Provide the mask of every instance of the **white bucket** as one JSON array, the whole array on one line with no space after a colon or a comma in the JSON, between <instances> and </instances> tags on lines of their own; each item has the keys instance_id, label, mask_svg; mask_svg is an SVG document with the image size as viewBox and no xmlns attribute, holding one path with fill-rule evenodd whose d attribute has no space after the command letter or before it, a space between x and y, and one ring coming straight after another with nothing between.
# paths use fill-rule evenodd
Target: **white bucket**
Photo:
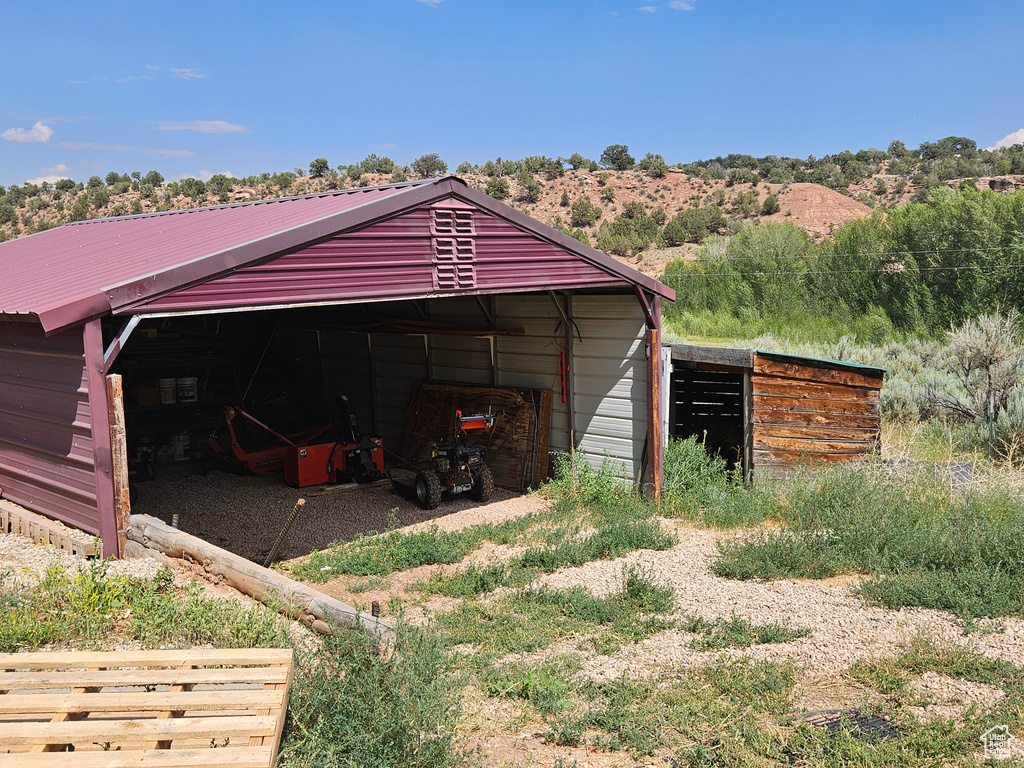
<instances>
[{"instance_id":1,"label":"white bucket","mask_svg":"<svg viewBox=\"0 0 1024 768\"><path fill-rule=\"evenodd\" d=\"M181 432L176 432L171 434L171 445L173 449L173 460L177 462L189 460L190 456L190 451L191 433L186 430Z\"/></svg>"},{"instance_id":2,"label":"white bucket","mask_svg":"<svg viewBox=\"0 0 1024 768\"><path fill-rule=\"evenodd\" d=\"M176 386L178 402L196 402L198 398L198 381L197 377L180 377L176 379Z\"/></svg>"},{"instance_id":3,"label":"white bucket","mask_svg":"<svg viewBox=\"0 0 1024 768\"><path fill-rule=\"evenodd\" d=\"M176 378L159 378L160 402L163 405L174 404L176 401Z\"/></svg>"}]
</instances>

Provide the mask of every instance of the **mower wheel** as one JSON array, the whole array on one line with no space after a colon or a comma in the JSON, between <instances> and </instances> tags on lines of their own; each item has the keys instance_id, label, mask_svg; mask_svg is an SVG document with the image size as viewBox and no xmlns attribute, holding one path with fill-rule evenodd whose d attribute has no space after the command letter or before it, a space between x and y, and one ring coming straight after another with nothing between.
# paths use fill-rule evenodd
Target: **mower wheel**
<instances>
[{"instance_id":1,"label":"mower wheel","mask_svg":"<svg viewBox=\"0 0 1024 768\"><path fill-rule=\"evenodd\" d=\"M415 494L417 502L423 509L431 510L437 507L441 501L442 487L439 478L432 472L421 472L416 475L414 486Z\"/></svg>"},{"instance_id":2,"label":"mower wheel","mask_svg":"<svg viewBox=\"0 0 1024 768\"><path fill-rule=\"evenodd\" d=\"M478 469L470 494L471 498L479 502L487 502L492 496L495 488L493 475L488 466L484 464Z\"/></svg>"}]
</instances>

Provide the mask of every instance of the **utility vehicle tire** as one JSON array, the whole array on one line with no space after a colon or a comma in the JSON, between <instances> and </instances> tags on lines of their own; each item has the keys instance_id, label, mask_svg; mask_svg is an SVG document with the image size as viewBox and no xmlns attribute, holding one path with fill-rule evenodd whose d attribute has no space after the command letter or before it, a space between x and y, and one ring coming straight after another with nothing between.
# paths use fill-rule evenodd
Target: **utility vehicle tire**
<instances>
[{"instance_id":1,"label":"utility vehicle tire","mask_svg":"<svg viewBox=\"0 0 1024 768\"><path fill-rule=\"evenodd\" d=\"M475 480L470 493L471 498L479 502L486 502L492 497L495 487L492 472L486 465L481 465L477 472Z\"/></svg>"},{"instance_id":2,"label":"utility vehicle tire","mask_svg":"<svg viewBox=\"0 0 1024 768\"><path fill-rule=\"evenodd\" d=\"M424 509L428 510L435 509L439 504L441 500L442 488L440 481L434 472L419 472L416 477L414 487L417 503Z\"/></svg>"}]
</instances>

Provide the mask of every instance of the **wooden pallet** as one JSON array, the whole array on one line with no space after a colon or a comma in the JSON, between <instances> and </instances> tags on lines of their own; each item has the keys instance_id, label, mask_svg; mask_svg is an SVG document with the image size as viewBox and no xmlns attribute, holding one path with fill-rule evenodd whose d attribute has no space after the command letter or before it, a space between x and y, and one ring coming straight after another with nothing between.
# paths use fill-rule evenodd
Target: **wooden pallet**
<instances>
[{"instance_id":1,"label":"wooden pallet","mask_svg":"<svg viewBox=\"0 0 1024 768\"><path fill-rule=\"evenodd\" d=\"M72 652L0 654L0 768L125 768L144 765L165 768L198 768L204 766L230 766L234 768L271 768L275 761L284 723L293 669L291 649L197 649L118 652Z\"/></svg>"},{"instance_id":2,"label":"wooden pallet","mask_svg":"<svg viewBox=\"0 0 1024 768\"><path fill-rule=\"evenodd\" d=\"M72 554L92 557L97 555L96 538L80 530L68 526L61 522L30 511L5 499L0 499L0 533L8 533L26 536L35 542L49 544Z\"/></svg>"}]
</instances>

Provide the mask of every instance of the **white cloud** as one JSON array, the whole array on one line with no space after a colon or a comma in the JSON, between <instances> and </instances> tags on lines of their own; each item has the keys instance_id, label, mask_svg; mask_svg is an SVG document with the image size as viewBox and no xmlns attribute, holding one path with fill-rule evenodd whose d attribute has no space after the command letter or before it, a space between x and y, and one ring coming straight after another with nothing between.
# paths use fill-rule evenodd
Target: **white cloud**
<instances>
[{"instance_id":1,"label":"white cloud","mask_svg":"<svg viewBox=\"0 0 1024 768\"><path fill-rule=\"evenodd\" d=\"M180 181L185 178L195 178L205 182L207 181L215 175L220 174L230 178L239 178L229 171L214 172L207 170L201 170L197 173L184 173L174 176L169 179L171 181Z\"/></svg>"},{"instance_id":2,"label":"white cloud","mask_svg":"<svg viewBox=\"0 0 1024 768\"><path fill-rule=\"evenodd\" d=\"M674 10L689 11L694 10L696 0L689 1L683 0L670 0L668 7Z\"/></svg>"},{"instance_id":3,"label":"white cloud","mask_svg":"<svg viewBox=\"0 0 1024 768\"><path fill-rule=\"evenodd\" d=\"M435 8L445 1L443 0L414 0L418 3L424 4L430 7Z\"/></svg>"},{"instance_id":4,"label":"white cloud","mask_svg":"<svg viewBox=\"0 0 1024 768\"><path fill-rule=\"evenodd\" d=\"M129 76L121 78L116 79L116 82L125 83L136 81L145 80L153 80L152 76L148 75L138 75L136 76Z\"/></svg>"},{"instance_id":5,"label":"white cloud","mask_svg":"<svg viewBox=\"0 0 1024 768\"><path fill-rule=\"evenodd\" d=\"M162 68L158 65L146 65L146 69L151 70L159 70Z\"/></svg>"},{"instance_id":6,"label":"white cloud","mask_svg":"<svg viewBox=\"0 0 1024 768\"><path fill-rule=\"evenodd\" d=\"M180 78L188 80L205 78L207 76L197 69L191 68L173 68L169 71L174 75Z\"/></svg>"},{"instance_id":7,"label":"white cloud","mask_svg":"<svg viewBox=\"0 0 1024 768\"><path fill-rule=\"evenodd\" d=\"M638 10L645 13L652 14L657 11L657 6L651 5L645 5L647 6L642 6L638 8Z\"/></svg>"},{"instance_id":8,"label":"white cloud","mask_svg":"<svg viewBox=\"0 0 1024 768\"><path fill-rule=\"evenodd\" d=\"M30 184L41 185L44 181L52 185L58 181L65 178L70 178L71 168L65 164L61 163L52 167L43 169L40 176L34 179L27 179L25 183Z\"/></svg>"},{"instance_id":9,"label":"white cloud","mask_svg":"<svg viewBox=\"0 0 1024 768\"><path fill-rule=\"evenodd\" d=\"M1009 134L996 142L994 146L986 148L990 151L1002 148L1007 148L1019 144L1024 144L1024 128L1021 129Z\"/></svg>"},{"instance_id":10,"label":"white cloud","mask_svg":"<svg viewBox=\"0 0 1024 768\"><path fill-rule=\"evenodd\" d=\"M45 182L51 185L51 186L62 179L71 177L64 175L60 175L52 174L50 175L40 176L33 179L26 179L24 183L27 184L40 185Z\"/></svg>"},{"instance_id":11,"label":"white cloud","mask_svg":"<svg viewBox=\"0 0 1024 768\"><path fill-rule=\"evenodd\" d=\"M242 125L229 123L225 121L209 121L165 122L159 124L155 130L172 131L192 131L209 134L214 133L233 133L246 132L248 128Z\"/></svg>"},{"instance_id":12,"label":"white cloud","mask_svg":"<svg viewBox=\"0 0 1024 768\"><path fill-rule=\"evenodd\" d=\"M66 149L77 150L90 150L112 152L129 152L143 154L154 154L169 157L194 157L195 153L187 150L140 147L135 146L81 142L62 142L59 147Z\"/></svg>"},{"instance_id":13,"label":"white cloud","mask_svg":"<svg viewBox=\"0 0 1024 768\"><path fill-rule=\"evenodd\" d=\"M0 136L5 140L17 143L47 143L55 131L41 122L36 122L31 129L11 128L3 132Z\"/></svg>"}]
</instances>

